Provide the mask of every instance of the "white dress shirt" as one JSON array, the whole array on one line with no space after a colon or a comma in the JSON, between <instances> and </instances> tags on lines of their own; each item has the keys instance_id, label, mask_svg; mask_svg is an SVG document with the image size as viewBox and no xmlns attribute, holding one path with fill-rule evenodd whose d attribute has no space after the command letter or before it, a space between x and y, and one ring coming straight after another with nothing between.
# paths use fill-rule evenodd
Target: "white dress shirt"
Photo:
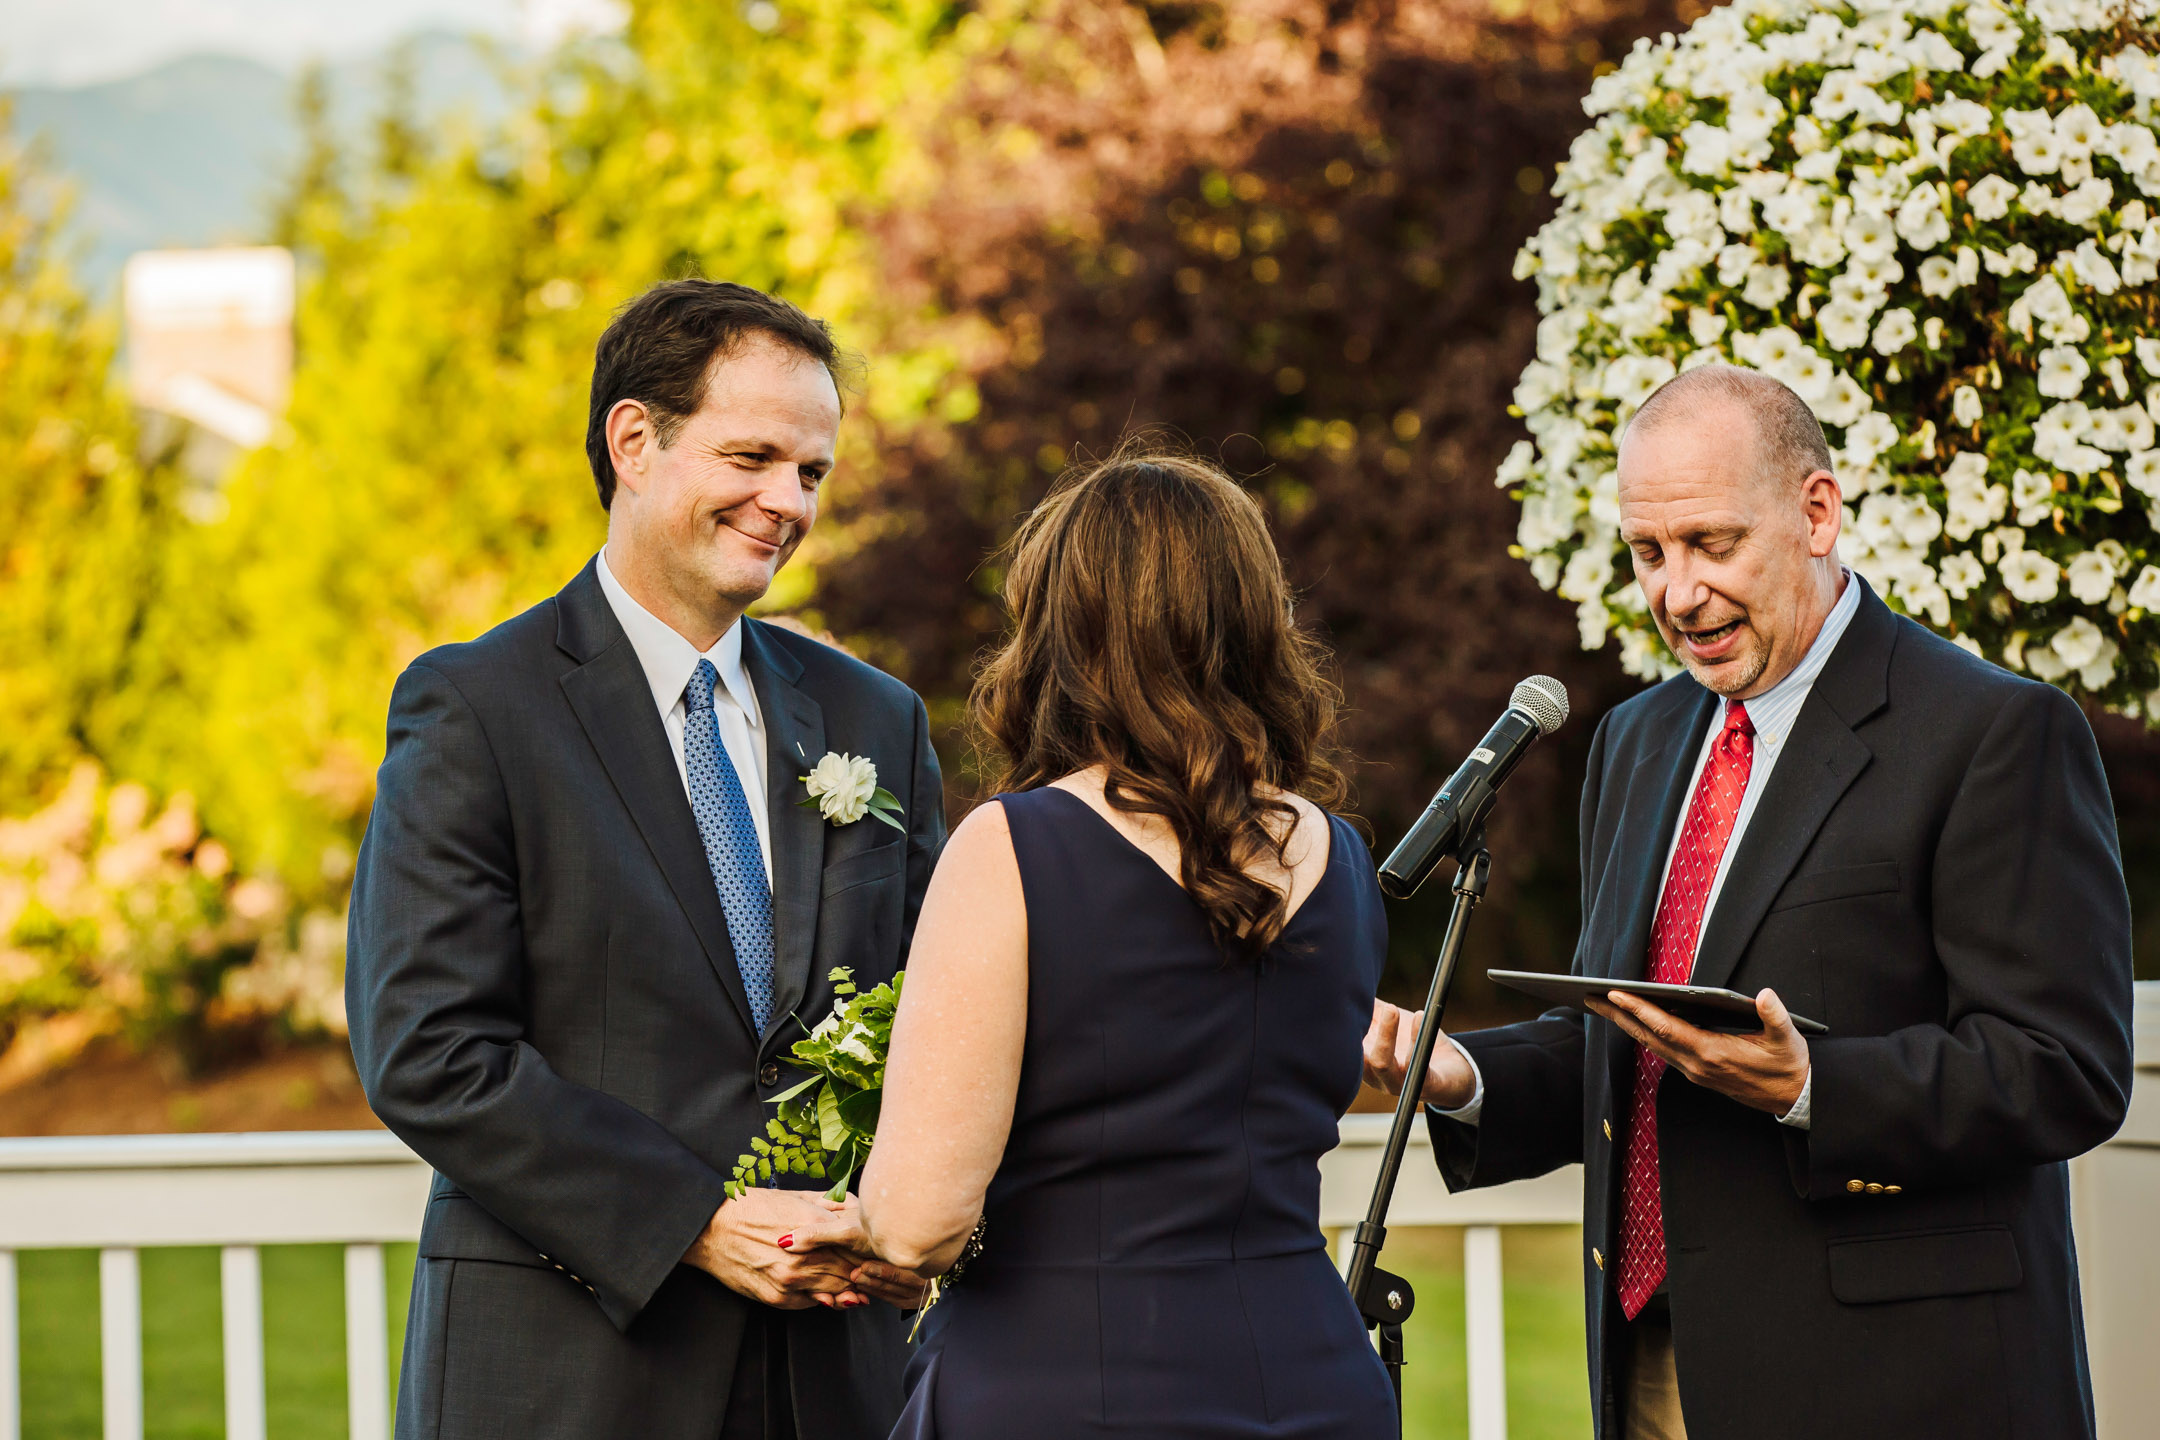
<instances>
[{"instance_id":1,"label":"white dress shirt","mask_svg":"<svg viewBox=\"0 0 2160 1440\"><path fill-rule=\"evenodd\" d=\"M1852 583L1849 569L1840 575L1841 593L1807 652L1792 672L1763 694L1742 702L1755 731L1753 755L1745 792L1705 903L1703 924L1697 928L1697 940L1706 931L1739 844L1809 694L1858 608L1860 587ZM1484 1096L1484 1082L1473 1058L1458 1045L1476 1079L1472 1099L1460 1109L1439 1111L1444 1117L1477 1124ZM1690 772L1687 792L1691 797L1724 726L1715 720L1708 728ZM1812 1076L1811 1067L1799 1098L1779 1122L1803 1129L1810 1127ZM1685 823L1676 825L1660 877L1659 895L1663 892Z\"/></svg>"},{"instance_id":2,"label":"white dress shirt","mask_svg":"<svg viewBox=\"0 0 2160 1440\"><path fill-rule=\"evenodd\" d=\"M664 724L678 771L688 796L688 781L684 739L686 720L684 696L700 660L711 660L719 678L714 690L714 709L720 741L737 774L754 821L769 887L772 881L764 733L757 697L743 664L743 626L738 619L709 651L700 652L678 632L643 607L614 577L603 548L596 569L604 595L636 653Z\"/></svg>"}]
</instances>

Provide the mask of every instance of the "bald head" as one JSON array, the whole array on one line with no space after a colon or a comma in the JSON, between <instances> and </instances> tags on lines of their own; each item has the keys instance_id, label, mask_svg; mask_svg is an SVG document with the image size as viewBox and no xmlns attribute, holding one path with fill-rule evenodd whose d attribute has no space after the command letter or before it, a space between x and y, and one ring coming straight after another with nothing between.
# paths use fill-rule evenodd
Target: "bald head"
<instances>
[{"instance_id":1,"label":"bald head","mask_svg":"<svg viewBox=\"0 0 2160 1440\"><path fill-rule=\"evenodd\" d=\"M1622 438L1616 473L1620 539L1630 548L1637 583L1668 645L1700 682L1721 695L1743 700L1762 694L1792 671L1813 641L1844 583L1836 552L1843 502L1819 424L1792 389L1758 372L1715 364L1684 373L1657 390L1638 411Z\"/></svg>"},{"instance_id":2,"label":"bald head","mask_svg":"<svg viewBox=\"0 0 2160 1440\"><path fill-rule=\"evenodd\" d=\"M1753 424L1759 478L1797 488L1813 473L1832 469L1831 455L1820 424L1806 402L1788 386L1765 373L1725 364L1708 364L1682 373L1655 390L1628 423L1622 441L1676 424L1724 426L1736 412Z\"/></svg>"}]
</instances>

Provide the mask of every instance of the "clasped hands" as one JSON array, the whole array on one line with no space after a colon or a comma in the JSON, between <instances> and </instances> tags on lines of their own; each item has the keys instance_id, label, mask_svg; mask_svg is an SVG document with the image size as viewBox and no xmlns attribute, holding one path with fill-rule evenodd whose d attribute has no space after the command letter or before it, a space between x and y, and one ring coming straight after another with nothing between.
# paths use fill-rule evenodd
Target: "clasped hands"
<instances>
[{"instance_id":1,"label":"clasped hands","mask_svg":"<svg viewBox=\"0 0 2160 1440\"><path fill-rule=\"evenodd\" d=\"M760 1303L780 1309L855 1308L877 1299L906 1310L922 1303L926 1283L918 1276L875 1259L861 1229L856 1198L836 1204L817 1192L756 1187L722 1204L682 1260L712 1275L728 1287Z\"/></svg>"},{"instance_id":2,"label":"clasped hands","mask_svg":"<svg viewBox=\"0 0 2160 1440\"><path fill-rule=\"evenodd\" d=\"M1785 1115L1799 1098L1810 1068L1808 1046L1775 991L1765 988L1756 997L1756 1009L1766 1028L1753 1034L1727 1034L1700 1029L1639 997L1618 991L1587 1002L1589 1010L1608 1020L1695 1083L1773 1116ZM1377 1000L1364 1046L1364 1081L1391 1094L1401 1094L1424 1012L1409 1012ZM1465 1056L1451 1043L1436 1043L1420 1099L1443 1110L1458 1109L1472 1100L1477 1078Z\"/></svg>"}]
</instances>

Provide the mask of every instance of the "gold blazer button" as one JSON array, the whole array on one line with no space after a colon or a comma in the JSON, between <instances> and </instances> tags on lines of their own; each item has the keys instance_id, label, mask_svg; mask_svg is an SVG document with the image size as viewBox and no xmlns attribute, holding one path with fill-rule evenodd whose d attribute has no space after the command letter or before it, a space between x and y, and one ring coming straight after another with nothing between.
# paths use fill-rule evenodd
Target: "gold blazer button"
<instances>
[{"instance_id":1,"label":"gold blazer button","mask_svg":"<svg viewBox=\"0 0 2160 1440\"><path fill-rule=\"evenodd\" d=\"M1846 1187L1849 1193L1862 1193L1866 1187L1866 1183L1859 1179L1848 1180Z\"/></svg>"}]
</instances>

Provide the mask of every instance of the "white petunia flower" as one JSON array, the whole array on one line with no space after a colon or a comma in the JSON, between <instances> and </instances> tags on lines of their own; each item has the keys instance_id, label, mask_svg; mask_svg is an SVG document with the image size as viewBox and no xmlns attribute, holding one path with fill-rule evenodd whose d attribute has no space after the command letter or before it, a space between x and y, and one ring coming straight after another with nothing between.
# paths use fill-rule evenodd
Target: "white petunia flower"
<instances>
[{"instance_id":1,"label":"white petunia flower","mask_svg":"<svg viewBox=\"0 0 2160 1440\"><path fill-rule=\"evenodd\" d=\"M2062 146L2050 130L2042 133L2032 133L2014 140L2012 147L2013 159L2028 177L2056 173L2062 165Z\"/></svg>"},{"instance_id":2,"label":"white petunia flower","mask_svg":"<svg viewBox=\"0 0 2160 1440\"><path fill-rule=\"evenodd\" d=\"M2089 239L2078 246L2072 257L2072 271L2081 282L2101 295L2111 295L2121 288L2121 278L2114 266L2095 241Z\"/></svg>"},{"instance_id":3,"label":"white petunia flower","mask_svg":"<svg viewBox=\"0 0 2160 1440\"><path fill-rule=\"evenodd\" d=\"M1750 271L1761 258L1753 246L1741 242L1725 246L1719 253L1716 260L1718 284L1727 287L1739 286L1748 278Z\"/></svg>"},{"instance_id":4,"label":"white petunia flower","mask_svg":"<svg viewBox=\"0 0 2160 1440\"><path fill-rule=\"evenodd\" d=\"M1916 186L1899 208L1896 223L1897 233L1910 245L1919 250L1931 249L1949 239L1951 232L1948 217L1944 212L1941 193L1932 182Z\"/></svg>"},{"instance_id":5,"label":"white petunia flower","mask_svg":"<svg viewBox=\"0 0 2160 1440\"><path fill-rule=\"evenodd\" d=\"M1762 309L1774 309L1790 294L1792 286L1791 273L1782 265L1758 264L1749 270L1741 298L1749 305Z\"/></svg>"},{"instance_id":6,"label":"white petunia flower","mask_svg":"<svg viewBox=\"0 0 2160 1440\"><path fill-rule=\"evenodd\" d=\"M1723 128L1697 121L1685 127L1678 138L1682 153L1680 167L1684 173L1721 177L1730 169L1734 147L1732 134Z\"/></svg>"},{"instance_id":7,"label":"white petunia flower","mask_svg":"<svg viewBox=\"0 0 2160 1440\"><path fill-rule=\"evenodd\" d=\"M2095 112L2083 102L2077 102L2058 113L2054 118L2053 131L2065 154L2082 158L2090 156L2102 140L2103 128Z\"/></svg>"},{"instance_id":8,"label":"white petunia flower","mask_svg":"<svg viewBox=\"0 0 2160 1440\"><path fill-rule=\"evenodd\" d=\"M2006 10L1993 4L1973 5L1965 11L1964 18L1968 30L1983 50L2014 49L2023 42L2023 29Z\"/></svg>"},{"instance_id":9,"label":"white petunia flower","mask_svg":"<svg viewBox=\"0 0 2160 1440\"><path fill-rule=\"evenodd\" d=\"M2075 399L2084 387L2084 381L2094 370L2081 352L2072 345L2051 345L2048 349L2039 351L2039 393L2054 399Z\"/></svg>"},{"instance_id":10,"label":"white petunia flower","mask_svg":"<svg viewBox=\"0 0 2160 1440\"><path fill-rule=\"evenodd\" d=\"M1823 306L1816 315L1818 333L1826 344L1840 351L1850 350L1865 344L1869 336L1871 313L1869 308L1857 301L1840 299Z\"/></svg>"},{"instance_id":11,"label":"white petunia flower","mask_svg":"<svg viewBox=\"0 0 2160 1440\"><path fill-rule=\"evenodd\" d=\"M2128 604L2149 611L2160 609L2160 567L2145 565L2128 591Z\"/></svg>"},{"instance_id":12,"label":"white petunia flower","mask_svg":"<svg viewBox=\"0 0 2160 1440\"><path fill-rule=\"evenodd\" d=\"M1856 257L1871 258L1886 258L1894 254L1897 244L1897 232L1891 220L1885 214L1861 211L1850 218L1842 228L1842 238L1849 251Z\"/></svg>"},{"instance_id":13,"label":"white petunia flower","mask_svg":"<svg viewBox=\"0 0 2160 1440\"><path fill-rule=\"evenodd\" d=\"M2087 618L2079 615L2052 637L2049 648L2072 669L2081 669L2097 658L2107 637Z\"/></svg>"},{"instance_id":14,"label":"white petunia flower","mask_svg":"<svg viewBox=\"0 0 2160 1440\"><path fill-rule=\"evenodd\" d=\"M2000 220L2007 215L2011 201L2017 197L2017 188L1999 175L1990 174L1971 186L1966 193L1965 199L1976 217L1984 221Z\"/></svg>"},{"instance_id":15,"label":"white petunia flower","mask_svg":"<svg viewBox=\"0 0 2160 1440\"><path fill-rule=\"evenodd\" d=\"M1866 391L1846 373L1840 371L1831 380L1826 397L1814 407L1818 418L1822 423L1840 428L1850 427L1870 410L1872 402Z\"/></svg>"},{"instance_id":16,"label":"white petunia flower","mask_svg":"<svg viewBox=\"0 0 2160 1440\"><path fill-rule=\"evenodd\" d=\"M1613 578L1612 551L1604 545L1586 543L1569 557L1556 591L1562 598L1579 603L1601 597Z\"/></svg>"},{"instance_id":17,"label":"white petunia flower","mask_svg":"<svg viewBox=\"0 0 2160 1440\"><path fill-rule=\"evenodd\" d=\"M2160 499L2160 450L2149 449L2130 456L2125 463L2125 478L2129 484L2141 493L2153 499Z\"/></svg>"},{"instance_id":18,"label":"white petunia flower","mask_svg":"<svg viewBox=\"0 0 2160 1440\"><path fill-rule=\"evenodd\" d=\"M1776 372L1778 378L1813 407L1828 397L1836 370L1833 366L1812 348L1803 347Z\"/></svg>"},{"instance_id":19,"label":"white petunia flower","mask_svg":"<svg viewBox=\"0 0 2160 1440\"><path fill-rule=\"evenodd\" d=\"M1897 307L1886 312L1875 328L1872 344L1877 353L1892 357L1909 346L1918 335L1918 327L1911 310Z\"/></svg>"},{"instance_id":20,"label":"white petunia flower","mask_svg":"<svg viewBox=\"0 0 2160 1440\"><path fill-rule=\"evenodd\" d=\"M1932 298L1944 298L1955 292L1960 283L1958 267L1953 261L1941 256L1931 256L1921 262L1918 271L1918 279L1923 293Z\"/></svg>"},{"instance_id":21,"label":"white petunia flower","mask_svg":"<svg viewBox=\"0 0 2160 1440\"><path fill-rule=\"evenodd\" d=\"M1984 412L1982 400L1977 389L1970 385L1960 385L1954 390L1952 398L1952 415L1957 424L1969 426L1976 425L1982 420Z\"/></svg>"},{"instance_id":22,"label":"white petunia flower","mask_svg":"<svg viewBox=\"0 0 2160 1440\"><path fill-rule=\"evenodd\" d=\"M2112 184L2105 178L2096 176L2088 179L2061 198L2058 204L2058 213L2062 219L2072 224L2092 228L2098 220L2113 211L2115 198Z\"/></svg>"},{"instance_id":23,"label":"white petunia flower","mask_svg":"<svg viewBox=\"0 0 2160 1440\"><path fill-rule=\"evenodd\" d=\"M2004 556L1999 566L2005 586L2015 600L2028 604L2041 604L2054 599L2059 591L2060 567L2051 559L2037 551L2022 550Z\"/></svg>"},{"instance_id":24,"label":"white petunia flower","mask_svg":"<svg viewBox=\"0 0 2160 1440\"><path fill-rule=\"evenodd\" d=\"M1979 560L1968 552L1961 551L1945 556L1938 567L1939 581L1953 598L1963 600L1985 580L1985 571Z\"/></svg>"},{"instance_id":25,"label":"white petunia flower","mask_svg":"<svg viewBox=\"0 0 2160 1440\"><path fill-rule=\"evenodd\" d=\"M2042 395L2058 399L2072 399L2078 396L2091 370L2090 364L2079 350L2068 346L2054 346L2043 350L2038 358L2038 387Z\"/></svg>"},{"instance_id":26,"label":"white petunia flower","mask_svg":"<svg viewBox=\"0 0 2160 1440\"><path fill-rule=\"evenodd\" d=\"M1690 337L1699 348L1713 346L1722 336L1728 324L1728 318L1723 314L1699 307L1690 310L1688 319Z\"/></svg>"},{"instance_id":27,"label":"white petunia flower","mask_svg":"<svg viewBox=\"0 0 2160 1440\"><path fill-rule=\"evenodd\" d=\"M2065 570L2065 583L2074 598L2084 603L2095 604L2104 602L2112 591L2117 574L2114 566L2104 554L2088 549L2074 556Z\"/></svg>"},{"instance_id":28,"label":"white petunia flower","mask_svg":"<svg viewBox=\"0 0 2160 1440\"><path fill-rule=\"evenodd\" d=\"M2012 244L2005 252L1997 252L1991 249L1981 250L1983 263L1988 272L1998 276L2019 273L2030 273L2037 264L2037 254L2032 248L2020 242Z\"/></svg>"},{"instance_id":29,"label":"white petunia flower","mask_svg":"<svg viewBox=\"0 0 2160 1440\"><path fill-rule=\"evenodd\" d=\"M2017 521L2020 526L2040 523L2046 520L2052 511L2054 495L2053 481L2047 474L2028 472L2020 467L2013 475L2012 495L2017 507Z\"/></svg>"},{"instance_id":30,"label":"white petunia flower","mask_svg":"<svg viewBox=\"0 0 2160 1440\"><path fill-rule=\"evenodd\" d=\"M1846 428L1844 441L1845 464L1855 469L1869 469L1880 456L1897 446L1900 437L1894 422L1883 411L1873 411Z\"/></svg>"}]
</instances>

